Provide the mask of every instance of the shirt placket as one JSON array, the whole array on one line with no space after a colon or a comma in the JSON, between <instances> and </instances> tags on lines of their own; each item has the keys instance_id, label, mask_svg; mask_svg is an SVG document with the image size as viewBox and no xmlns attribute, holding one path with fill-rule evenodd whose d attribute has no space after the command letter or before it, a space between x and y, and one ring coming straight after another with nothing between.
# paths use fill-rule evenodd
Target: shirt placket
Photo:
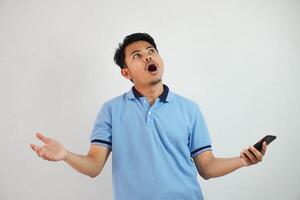
<instances>
[{"instance_id":1,"label":"shirt placket","mask_svg":"<svg viewBox=\"0 0 300 200\"><path fill-rule=\"evenodd\" d=\"M145 113L146 117L145 115L146 124L150 126L153 126L154 124L153 114L155 107L156 109L156 104L158 103L159 99L156 99L156 100L152 106L150 106L150 104L146 98L146 97L141 98L142 104L145 110Z\"/></svg>"}]
</instances>

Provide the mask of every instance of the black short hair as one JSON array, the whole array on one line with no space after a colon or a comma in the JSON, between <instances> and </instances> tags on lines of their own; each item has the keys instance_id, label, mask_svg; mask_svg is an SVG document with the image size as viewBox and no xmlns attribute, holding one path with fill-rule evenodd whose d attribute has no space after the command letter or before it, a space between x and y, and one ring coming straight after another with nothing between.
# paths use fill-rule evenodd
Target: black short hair
<instances>
[{"instance_id":1,"label":"black short hair","mask_svg":"<svg viewBox=\"0 0 300 200\"><path fill-rule=\"evenodd\" d=\"M126 67L125 58L125 50L126 46L137 41L145 41L151 44L156 50L158 53L157 47L154 41L154 40L149 34L145 33L135 33L128 35L124 38L123 43L119 43L119 45L117 49L115 50L114 59L115 63L122 69L122 68Z\"/></svg>"}]
</instances>

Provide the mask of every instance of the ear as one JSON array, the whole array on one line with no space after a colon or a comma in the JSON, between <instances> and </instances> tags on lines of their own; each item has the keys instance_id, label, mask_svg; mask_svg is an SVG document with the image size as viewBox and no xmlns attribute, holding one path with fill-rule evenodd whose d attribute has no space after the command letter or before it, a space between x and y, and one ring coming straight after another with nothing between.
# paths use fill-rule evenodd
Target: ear
<instances>
[{"instance_id":1,"label":"ear","mask_svg":"<svg viewBox=\"0 0 300 200\"><path fill-rule=\"evenodd\" d=\"M128 68L125 68L121 69L121 72L122 76L126 78L127 79L131 79L130 72L129 74Z\"/></svg>"}]
</instances>

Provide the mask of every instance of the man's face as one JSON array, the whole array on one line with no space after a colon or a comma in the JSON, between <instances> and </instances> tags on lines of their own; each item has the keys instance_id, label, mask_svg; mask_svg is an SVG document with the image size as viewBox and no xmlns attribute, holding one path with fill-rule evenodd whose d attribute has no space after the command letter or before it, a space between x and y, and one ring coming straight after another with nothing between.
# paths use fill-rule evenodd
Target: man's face
<instances>
[{"instance_id":1,"label":"man's face","mask_svg":"<svg viewBox=\"0 0 300 200\"><path fill-rule=\"evenodd\" d=\"M162 59L159 54L151 44L145 41L138 41L128 45L125 49L125 62L127 67L121 70L123 76L128 79L132 79L135 85L144 86L148 86L155 85L161 83L163 72L163 63Z\"/></svg>"}]
</instances>

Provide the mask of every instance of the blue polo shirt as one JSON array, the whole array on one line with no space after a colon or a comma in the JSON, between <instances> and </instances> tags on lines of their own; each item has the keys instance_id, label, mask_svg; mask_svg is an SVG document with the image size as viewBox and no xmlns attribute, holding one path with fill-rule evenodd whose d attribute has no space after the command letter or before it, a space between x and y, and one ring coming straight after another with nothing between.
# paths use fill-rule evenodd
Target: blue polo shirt
<instances>
[{"instance_id":1,"label":"blue polo shirt","mask_svg":"<svg viewBox=\"0 0 300 200\"><path fill-rule=\"evenodd\" d=\"M97 116L90 138L91 143L104 146L112 149L112 169L114 200L201 200L203 198L200 186L197 180L197 170L192 158L204 151L211 150L211 142L208 130L200 110L196 103L174 93L164 84L164 90L151 107L145 96L144 98L134 87L129 91L104 103Z\"/></svg>"}]
</instances>

